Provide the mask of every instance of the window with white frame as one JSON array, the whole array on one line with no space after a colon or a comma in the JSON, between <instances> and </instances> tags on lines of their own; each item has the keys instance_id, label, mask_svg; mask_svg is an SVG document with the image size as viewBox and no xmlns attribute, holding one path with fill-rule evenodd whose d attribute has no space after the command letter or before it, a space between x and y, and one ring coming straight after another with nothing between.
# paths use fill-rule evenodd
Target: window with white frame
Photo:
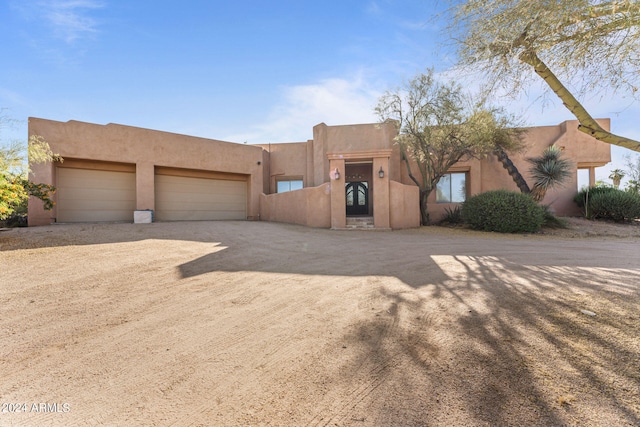
<instances>
[{"instance_id":1,"label":"window with white frame","mask_svg":"<svg viewBox=\"0 0 640 427\"><path fill-rule=\"evenodd\" d=\"M436 186L436 199L438 203L461 203L466 200L467 190L466 182L467 180L466 176L467 176L466 172L462 172L458 173L449 173L442 176Z\"/></svg>"},{"instance_id":2,"label":"window with white frame","mask_svg":"<svg viewBox=\"0 0 640 427\"><path fill-rule=\"evenodd\" d=\"M277 193L281 193L296 190L303 188L303 179L282 179L277 181Z\"/></svg>"}]
</instances>

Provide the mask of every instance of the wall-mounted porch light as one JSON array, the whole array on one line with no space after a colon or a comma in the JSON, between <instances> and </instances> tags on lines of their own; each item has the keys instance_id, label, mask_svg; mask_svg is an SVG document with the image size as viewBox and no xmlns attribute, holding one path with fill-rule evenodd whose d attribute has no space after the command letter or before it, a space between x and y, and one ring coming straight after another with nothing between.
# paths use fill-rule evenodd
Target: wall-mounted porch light
<instances>
[{"instance_id":1,"label":"wall-mounted porch light","mask_svg":"<svg viewBox=\"0 0 640 427\"><path fill-rule=\"evenodd\" d=\"M339 168L335 168L333 172L333 173L334 180L339 180L340 178L340 173L338 169Z\"/></svg>"},{"instance_id":2,"label":"wall-mounted porch light","mask_svg":"<svg viewBox=\"0 0 640 427\"><path fill-rule=\"evenodd\" d=\"M384 172L382 168L382 166L381 166L378 172L378 174L380 178L384 178Z\"/></svg>"}]
</instances>

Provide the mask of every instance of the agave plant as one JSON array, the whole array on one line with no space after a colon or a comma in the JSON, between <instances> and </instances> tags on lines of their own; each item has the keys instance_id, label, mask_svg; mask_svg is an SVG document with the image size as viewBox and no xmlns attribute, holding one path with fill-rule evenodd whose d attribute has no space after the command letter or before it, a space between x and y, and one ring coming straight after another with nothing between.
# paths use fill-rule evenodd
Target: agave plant
<instances>
[{"instance_id":1,"label":"agave plant","mask_svg":"<svg viewBox=\"0 0 640 427\"><path fill-rule=\"evenodd\" d=\"M542 201L548 190L554 187L562 185L571 175L572 165L569 160L562 158L562 150L554 145L544 150L541 156L527 160L533 165L530 170L531 176L534 182L531 192L531 196L538 202Z\"/></svg>"}]
</instances>

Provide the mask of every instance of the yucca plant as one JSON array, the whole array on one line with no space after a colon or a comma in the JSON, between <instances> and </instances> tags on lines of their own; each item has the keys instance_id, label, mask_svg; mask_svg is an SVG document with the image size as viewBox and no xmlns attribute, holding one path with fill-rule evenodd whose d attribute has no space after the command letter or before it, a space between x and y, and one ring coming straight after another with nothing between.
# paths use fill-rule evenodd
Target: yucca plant
<instances>
[{"instance_id":1,"label":"yucca plant","mask_svg":"<svg viewBox=\"0 0 640 427\"><path fill-rule=\"evenodd\" d=\"M532 165L530 170L531 176L534 181L531 191L531 195L535 201L539 202L543 200L548 190L554 187L563 185L564 181L571 176L572 165L569 160L562 158L562 150L554 145L544 150L543 155L528 160Z\"/></svg>"}]
</instances>

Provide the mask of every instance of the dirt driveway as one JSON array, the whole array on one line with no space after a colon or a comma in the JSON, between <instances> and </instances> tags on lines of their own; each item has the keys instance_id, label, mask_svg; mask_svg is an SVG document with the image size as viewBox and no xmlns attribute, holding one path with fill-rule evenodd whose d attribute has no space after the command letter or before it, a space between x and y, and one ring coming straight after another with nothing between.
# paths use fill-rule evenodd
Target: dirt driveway
<instances>
[{"instance_id":1,"label":"dirt driveway","mask_svg":"<svg viewBox=\"0 0 640 427\"><path fill-rule=\"evenodd\" d=\"M640 425L640 238L563 238L556 236L504 236L430 227L396 232L340 232L260 222L155 223L150 225L62 225L0 232L0 426L238 426L363 426Z\"/></svg>"}]
</instances>

